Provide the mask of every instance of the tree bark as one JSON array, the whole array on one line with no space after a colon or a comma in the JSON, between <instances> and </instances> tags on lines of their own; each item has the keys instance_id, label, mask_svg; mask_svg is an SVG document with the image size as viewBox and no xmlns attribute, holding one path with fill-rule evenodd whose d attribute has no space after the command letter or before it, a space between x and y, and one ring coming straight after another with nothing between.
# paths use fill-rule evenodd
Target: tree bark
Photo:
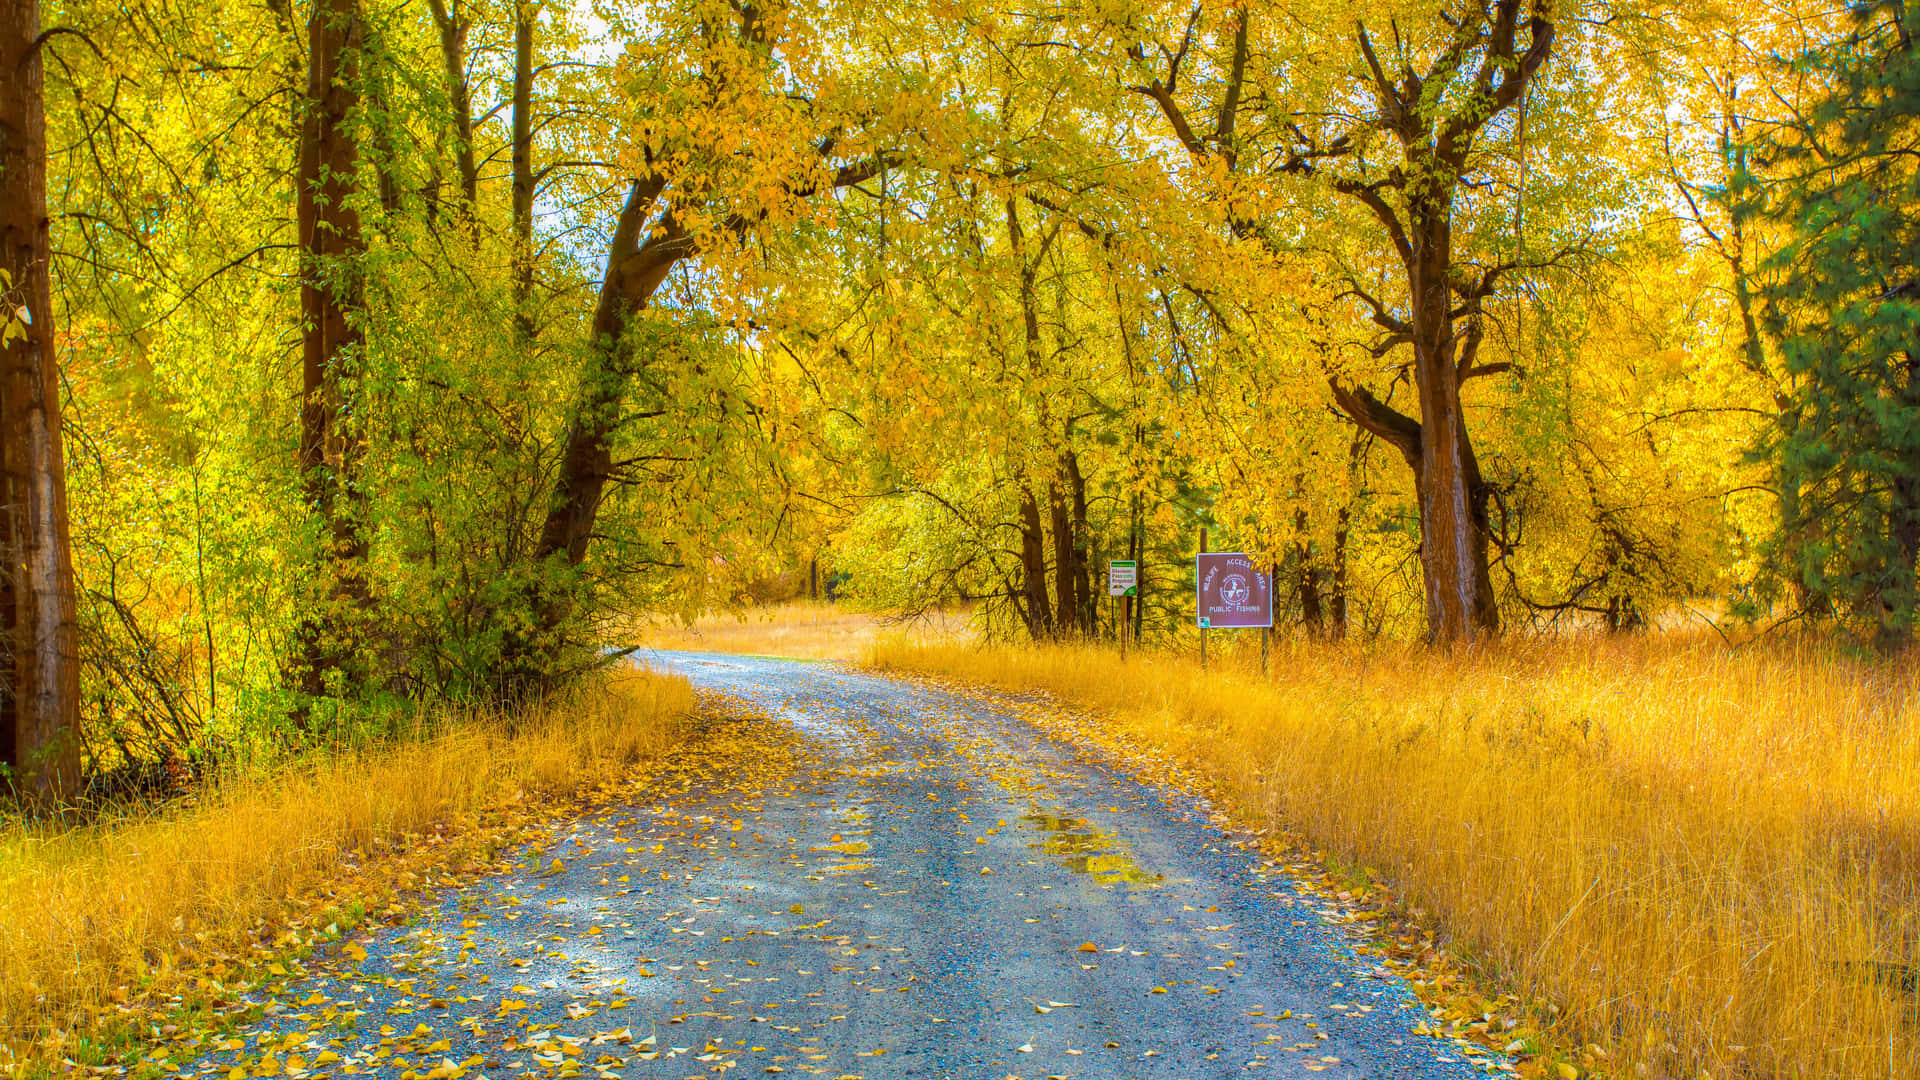
<instances>
[{"instance_id":1,"label":"tree bark","mask_svg":"<svg viewBox=\"0 0 1920 1080\"><path fill-rule=\"evenodd\" d=\"M1081 629L1079 618L1080 607L1075 591L1076 566L1073 532L1067 496L1062 487L1064 467L1064 461L1048 487L1050 524L1054 559L1054 584L1057 637L1068 638L1078 635Z\"/></svg>"},{"instance_id":2,"label":"tree bark","mask_svg":"<svg viewBox=\"0 0 1920 1080\"><path fill-rule=\"evenodd\" d=\"M1296 567L1296 587L1301 603L1302 622L1310 637L1316 639L1323 638L1325 630L1325 615L1321 592L1320 572L1313 557L1311 544L1308 538L1308 515L1304 507L1295 510L1294 527L1297 538L1293 544ZM1305 476L1295 475L1295 491L1299 490Z\"/></svg>"},{"instance_id":3,"label":"tree bark","mask_svg":"<svg viewBox=\"0 0 1920 1080\"><path fill-rule=\"evenodd\" d=\"M1407 292L1404 318L1354 284L1349 292L1363 301L1387 336L1376 352L1409 345L1421 419L1415 422L1360 391L1335 390L1336 401L1359 426L1396 444L1414 472L1422 533L1421 556L1429 640L1439 645L1470 641L1499 632L1498 611L1489 577L1487 491L1470 439L1459 396L1463 382L1488 370L1474 367L1481 336L1481 304L1492 294L1504 265L1473 275L1460 273L1454 262L1453 201L1468 166L1473 143L1494 117L1514 104L1550 54L1554 33L1549 7L1539 0L1523 20L1523 0L1499 0L1476 22L1458 23L1465 36L1422 77L1403 64L1397 77L1389 77L1363 25L1358 28L1357 43L1368 64L1378 111L1372 121L1379 133L1399 141L1406 163L1375 183L1335 175L1332 187L1360 202L1380 224L1404 268ZM1452 81L1470 44L1485 50L1462 103L1451 116L1433 117L1430 88ZM1398 190L1404 208L1396 208L1381 191ZM1518 31L1524 21L1530 38L1524 51L1519 48ZM1295 171L1313 171L1303 158Z\"/></svg>"},{"instance_id":4,"label":"tree bark","mask_svg":"<svg viewBox=\"0 0 1920 1080\"><path fill-rule=\"evenodd\" d=\"M1421 409L1421 449L1416 482L1422 531L1421 557L1429 635L1437 643L1467 642L1498 631L1498 615L1489 575L1485 488L1469 439L1459 394L1461 375L1453 313L1451 196L1414 199L1408 216L1414 256L1408 261L1415 382Z\"/></svg>"},{"instance_id":5,"label":"tree bark","mask_svg":"<svg viewBox=\"0 0 1920 1080\"><path fill-rule=\"evenodd\" d=\"M633 182L609 247L608 266L590 327L591 349L570 414L555 491L534 557L541 564L562 555L569 566L578 566L585 558L605 485L612 472L611 441L616 430L630 366L623 343L630 317L643 310L675 264L693 251L693 242L670 212L655 223L642 244L640 237L664 184L657 178Z\"/></svg>"},{"instance_id":6,"label":"tree bark","mask_svg":"<svg viewBox=\"0 0 1920 1080\"><path fill-rule=\"evenodd\" d=\"M1097 627L1098 606L1094 594L1092 561L1090 548L1091 532L1088 526L1085 479L1078 465L1077 454L1069 448L1065 453L1067 478L1072 502L1073 553L1075 570L1074 585L1083 632L1094 637Z\"/></svg>"},{"instance_id":7,"label":"tree bark","mask_svg":"<svg viewBox=\"0 0 1920 1080\"><path fill-rule=\"evenodd\" d=\"M329 693L330 676L345 672L359 644L352 624L371 598L364 568L369 546L361 526L361 497L356 480L363 449L360 432L352 430L347 403L364 343L355 321L362 305L364 241L356 205L359 150L351 116L360 105L357 87L364 30L355 0L317 0L309 24L308 112L303 126L298 178L298 225L302 256L302 309L304 321L301 426L297 461L308 503L321 517L328 547L321 561L329 592L321 610L305 620L298 634L300 690L311 697Z\"/></svg>"},{"instance_id":8,"label":"tree bark","mask_svg":"<svg viewBox=\"0 0 1920 1080\"><path fill-rule=\"evenodd\" d=\"M1025 622L1031 638L1037 642L1052 638L1055 633L1055 624L1047 589L1047 571L1045 553L1045 536L1037 503L1031 489L1023 486L1020 510L1022 567Z\"/></svg>"},{"instance_id":9,"label":"tree bark","mask_svg":"<svg viewBox=\"0 0 1920 1080\"><path fill-rule=\"evenodd\" d=\"M1348 627L1348 591L1347 550L1350 527L1350 508L1343 505L1338 514L1332 555L1331 585L1328 591L1327 604L1328 610L1327 639L1333 641L1345 640Z\"/></svg>"},{"instance_id":10,"label":"tree bark","mask_svg":"<svg viewBox=\"0 0 1920 1080\"><path fill-rule=\"evenodd\" d=\"M530 348L535 336L536 328L530 305L534 281L532 243L532 212L535 182L532 166L532 115L533 53L537 10L532 0L517 0L515 7L515 55L512 87L511 170L511 221L513 236L513 271L516 333L521 348Z\"/></svg>"},{"instance_id":11,"label":"tree bark","mask_svg":"<svg viewBox=\"0 0 1920 1080\"><path fill-rule=\"evenodd\" d=\"M0 8L0 265L10 281L0 285L0 327L12 328L0 348L0 546L7 563L0 575L0 615L6 633L0 645L0 755L13 772L14 785L28 800L47 805L74 795L80 784L79 693L74 587L68 524L59 378L50 272L50 227L45 188L46 150L38 0L11 0Z\"/></svg>"},{"instance_id":12,"label":"tree bark","mask_svg":"<svg viewBox=\"0 0 1920 1080\"><path fill-rule=\"evenodd\" d=\"M473 142L473 123L470 82L466 69L466 44L471 22L460 10L459 0L452 0L451 9L447 0L429 0L430 11L436 28L449 96L450 109L456 140L454 154L461 195L461 213L466 224L471 228L477 221L477 195L478 173Z\"/></svg>"}]
</instances>

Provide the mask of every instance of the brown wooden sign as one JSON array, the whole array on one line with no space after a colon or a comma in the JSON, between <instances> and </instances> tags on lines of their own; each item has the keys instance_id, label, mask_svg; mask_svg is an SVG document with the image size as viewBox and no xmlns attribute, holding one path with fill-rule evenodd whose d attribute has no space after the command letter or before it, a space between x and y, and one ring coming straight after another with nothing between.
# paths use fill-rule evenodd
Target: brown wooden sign
<instances>
[{"instance_id":1,"label":"brown wooden sign","mask_svg":"<svg viewBox=\"0 0 1920 1080\"><path fill-rule=\"evenodd\" d=\"M1201 553L1196 556L1197 586L1197 624L1204 629L1263 628L1272 626L1272 582L1269 574L1243 553Z\"/></svg>"}]
</instances>

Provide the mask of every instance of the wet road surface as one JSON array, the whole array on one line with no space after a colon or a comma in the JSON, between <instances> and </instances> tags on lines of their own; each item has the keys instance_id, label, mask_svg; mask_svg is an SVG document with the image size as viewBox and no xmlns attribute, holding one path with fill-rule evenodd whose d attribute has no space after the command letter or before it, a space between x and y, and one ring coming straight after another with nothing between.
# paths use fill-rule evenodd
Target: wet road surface
<instances>
[{"instance_id":1,"label":"wet road surface","mask_svg":"<svg viewBox=\"0 0 1920 1080\"><path fill-rule=\"evenodd\" d=\"M712 1077L729 1073L877 1078L1220 1077L1258 1074L1425 1078L1481 1076L1502 1066L1412 1031L1429 1018L1396 975L1359 955L1317 895L1300 888L1255 848L1218 831L1190 801L1123 777L1041 736L1004 703L815 663L661 652L648 658L764 719L736 721L738 762L693 763L679 792L659 803L611 807L558 829L550 845L524 853L513 872L472 882L417 925L362 935L339 970L308 975L280 991L260 1025L187 1066L192 1073L257 1075Z\"/></svg>"}]
</instances>

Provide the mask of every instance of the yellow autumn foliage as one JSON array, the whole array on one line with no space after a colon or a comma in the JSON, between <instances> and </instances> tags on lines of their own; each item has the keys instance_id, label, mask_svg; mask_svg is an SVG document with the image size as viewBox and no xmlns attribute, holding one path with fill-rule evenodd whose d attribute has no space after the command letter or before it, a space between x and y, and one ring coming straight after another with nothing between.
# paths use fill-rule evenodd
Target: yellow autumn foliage
<instances>
[{"instance_id":1,"label":"yellow autumn foliage","mask_svg":"<svg viewBox=\"0 0 1920 1080\"><path fill-rule=\"evenodd\" d=\"M514 826L566 811L576 793L633 773L633 763L655 760L671 746L694 701L687 680L628 668L572 697L506 717L433 716L407 741L303 757L289 767L231 778L202 793L193 806L107 817L82 827L58 831L12 824L0 838L0 1069L61 1045L97 1038L146 996L180 991L183 968L203 978L211 969L228 984L258 978L275 953L323 943L329 922L374 901L391 902L393 891L424 888L453 866L483 863Z\"/></svg>"},{"instance_id":2,"label":"yellow autumn foliage","mask_svg":"<svg viewBox=\"0 0 1920 1080\"><path fill-rule=\"evenodd\" d=\"M1203 673L1191 660L1075 647L1005 649L880 642L869 664L1020 690L1043 688L1069 704L1094 708L1076 734L1127 753L1163 750L1224 787L1241 813L1289 831L1308 847L1377 875L1407 906L1427 911L1451 951L1492 979L1560 1012L1556 1035L1564 1045L1600 1044L1615 1076L1903 1077L1920 1067L1906 954L1920 905L1920 674L1908 666L1852 658L1820 646L1759 641L1731 650L1716 637L1653 636L1599 641L1514 641L1495 651L1441 655L1410 647L1281 645L1264 679L1250 647Z\"/></svg>"}]
</instances>

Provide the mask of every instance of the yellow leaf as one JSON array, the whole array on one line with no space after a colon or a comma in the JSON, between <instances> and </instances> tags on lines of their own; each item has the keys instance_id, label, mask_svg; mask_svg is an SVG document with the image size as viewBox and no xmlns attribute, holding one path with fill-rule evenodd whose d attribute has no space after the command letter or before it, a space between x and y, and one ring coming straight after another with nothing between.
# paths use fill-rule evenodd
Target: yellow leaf
<instances>
[{"instance_id":1,"label":"yellow leaf","mask_svg":"<svg viewBox=\"0 0 1920 1080\"><path fill-rule=\"evenodd\" d=\"M1089 941L1079 946L1077 951L1084 953L1095 953L1099 951L1097 946Z\"/></svg>"},{"instance_id":2,"label":"yellow leaf","mask_svg":"<svg viewBox=\"0 0 1920 1080\"><path fill-rule=\"evenodd\" d=\"M1554 1071L1556 1076L1562 1080L1579 1080L1580 1070L1570 1063L1562 1062L1555 1065Z\"/></svg>"}]
</instances>

